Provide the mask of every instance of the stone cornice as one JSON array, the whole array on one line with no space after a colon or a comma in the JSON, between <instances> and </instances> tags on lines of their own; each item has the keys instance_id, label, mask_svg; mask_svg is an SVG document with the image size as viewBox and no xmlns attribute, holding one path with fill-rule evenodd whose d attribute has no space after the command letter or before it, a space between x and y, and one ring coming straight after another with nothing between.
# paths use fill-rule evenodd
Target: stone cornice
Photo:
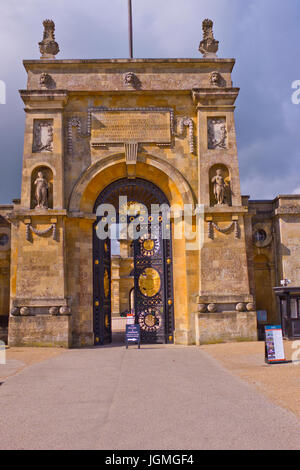
<instances>
[{"instance_id":1,"label":"stone cornice","mask_svg":"<svg viewBox=\"0 0 300 470\"><path fill-rule=\"evenodd\" d=\"M28 217L28 218L35 217L46 218L60 216L67 216L67 210L65 209L33 209L19 208L10 212L10 215L15 218L19 218L20 219Z\"/></svg>"},{"instance_id":2,"label":"stone cornice","mask_svg":"<svg viewBox=\"0 0 300 470\"><path fill-rule=\"evenodd\" d=\"M281 207L274 210L273 214L275 217L293 215L300 215L300 206L298 207Z\"/></svg>"},{"instance_id":3,"label":"stone cornice","mask_svg":"<svg viewBox=\"0 0 300 470\"><path fill-rule=\"evenodd\" d=\"M221 303L226 304L243 302L246 303L253 302L253 296L250 294L244 293L246 294L229 295L231 294L225 295L227 294L217 293L215 294L203 292L199 292L199 294L197 297L197 303L213 303ZM238 314L236 311L233 313ZM216 315L216 313L213 314Z\"/></svg>"},{"instance_id":4,"label":"stone cornice","mask_svg":"<svg viewBox=\"0 0 300 470\"><path fill-rule=\"evenodd\" d=\"M68 212L67 216L69 217L67 218L80 219L91 220L92 222L97 220L97 218L96 214L91 213L79 212Z\"/></svg>"},{"instance_id":5,"label":"stone cornice","mask_svg":"<svg viewBox=\"0 0 300 470\"><path fill-rule=\"evenodd\" d=\"M83 212L70 212L65 209L52 209L40 210L32 209L20 208L13 210L13 206L0 206L0 211L2 207L10 209L9 215L11 219L21 219L37 217L43 219L47 218L60 217L66 217L70 218L91 220L93 221L97 219L96 214Z\"/></svg>"},{"instance_id":6,"label":"stone cornice","mask_svg":"<svg viewBox=\"0 0 300 470\"><path fill-rule=\"evenodd\" d=\"M49 306L47 307L59 306L57 307L63 306L67 306L68 302L68 298L48 298L50 299L44 298L35 298L29 297L31 298L15 298L13 301L13 305L16 307L21 307L25 305L28 307L42 307Z\"/></svg>"},{"instance_id":7,"label":"stone cornice","mask_svg":"<svg viewBox=\"0 0 300 470\"><path fill-rule=\"evenodd\" d=\"M196 66L211 67L219 68L223 65L230 66L230 70L231 72L235 64L235 59L231 58L224 59L220 58L212 58L208 59L202 58L158 58L156 59L148 58L146 59L74 59L60 60L54 59L32 60L24 60L23 63L24 67L27 71L34 68L44 68L46 65L53 69L57 68L61 68L61 64L71 69L73 66L80 67L85 67L90 65L99 67L108 65L120 67L121 66L139 66L153 64L157 65L176 66L184 66L184 67L196 65Z\"/></svg>"},{"instance_id":8,"label":"stone cornice","mask_svg":"<svg viewBox=\"0 0 300 470\"><path fill-rule=\"evenodd\" d=\"M257 211L257 216L262 216L270 218L278 217L283 216L287 216L300 215L300 195L278 195L275 199L271 200L249 200L249 209ZM261 211L262 207L266 208L265 209L262 214Z\"/></svg>"},{"instance_id":9,"label":"stone cornice","mask_svg":"<svg viewBox=\"0 0 300 470\"><path fill-rule=\"evenodd\" d=\"M25 111L50 110L62 110L65 106L67 102L68 98L68 92L65 90L19 90L20 95L25 105Z\"/></svg>"},{"instance_id":10,"label":"stone cornice","mask_svg":"<svg viewBox=\"0 0 300 470\"><path fill-rule=\"evenodd\" d=\"M15 207L11 204L3 204L5 205L0 205L0 213L4 211L11 210Z\"/></svg>"},{"instance_id":11,"label":"stone cornice","mask_svg":"<svg viewBox=\"0 0 300 470\"><path fill-rule=\"evenodd\" d=\"M210 206L205 206L204 209L205 214L208 215L230 214L234 215L235 214L243 215L248 213L248 207L246 206L237 206L219 205L221 206L216 205L212 207Z\"/></svg>"},{"instance_id":12,"label":"stone cornice","mask_svg":"<svg viewBox=\"0 0 300 470\"><path fill-rule=\"evenodd\" d=\"M210 108L212 107L214 108L219 106L224 107L233 107L238 96L240 88L193 88L192 91L192 97L194 104L200 107Z\"/></svg>"}]
</instances>

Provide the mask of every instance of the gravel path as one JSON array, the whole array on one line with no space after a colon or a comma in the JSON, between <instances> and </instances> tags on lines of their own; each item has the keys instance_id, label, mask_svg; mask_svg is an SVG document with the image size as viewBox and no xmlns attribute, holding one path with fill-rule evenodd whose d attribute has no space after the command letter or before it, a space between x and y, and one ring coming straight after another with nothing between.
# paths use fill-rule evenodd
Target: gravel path
<instances>
[{"instance_id":1,"label":"gravel path","mask_svg":"<svg viewBox=\"0 0 300 470\"><path fill-rule=\"evenodd\" d=\"M132 346L128 349L116 346L111 347L71 350L43 362L34 364L4 381L0 388L1 415L0 420L0 449L195 449L300 449L300 422L294 415L272 403L252 387L230 373L205 352L196 347L162 346L143 346L141 351Z\"/></svg>"}]
</instances>

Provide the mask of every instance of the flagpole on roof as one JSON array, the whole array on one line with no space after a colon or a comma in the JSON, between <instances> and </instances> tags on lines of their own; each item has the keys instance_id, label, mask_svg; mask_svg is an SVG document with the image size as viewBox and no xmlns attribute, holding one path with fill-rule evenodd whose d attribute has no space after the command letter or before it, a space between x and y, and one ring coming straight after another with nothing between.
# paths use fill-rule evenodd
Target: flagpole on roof
<instances>
[{"instance_id":1,"label":"flagpole on roof","mask_svg":"<svg viewBox=\"0 0 300 470\"><path fill-rule=\"evenodd\" d=\"M133 56L133 36L132 17L132 0L128 0L128 15L129 33L129 56L132 60Z\"/></svg>"}]
</instances>

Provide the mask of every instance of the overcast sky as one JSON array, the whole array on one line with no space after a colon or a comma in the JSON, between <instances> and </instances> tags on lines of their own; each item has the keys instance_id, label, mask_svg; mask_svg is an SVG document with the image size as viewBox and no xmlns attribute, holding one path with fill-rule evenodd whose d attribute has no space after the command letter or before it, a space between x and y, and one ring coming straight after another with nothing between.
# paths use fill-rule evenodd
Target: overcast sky
<instances>
[{"instance_id":1,"label":"overcast sky","mask_svg":"<svg viewBox=\"0 0 300 470\"><path fill-rule=\"evenodd\" d=\"M300 105L291 104L292 82L300 79L300 35L299 31L300 11L300 0L132 0L134 20L134 56L138 58L201 57L197 49L202 36L201 24L204 18L211 18L214 22L215 38L220 41L218 56L222 58L236 57L237 61L233 75L234 86L242 88L237 102L236 119L242 193L251 195L252 199L273 198L279 194L300 193ZM23 104L17 90L26 88L26 76L22 59L40 59L38 43L42 38L42 21L48 17L56 22L56 39L60 47L59 59L86 58L122 58L128 56L127 23L127 0L52 0L47 2L40 0L0 0L1 23L0 34L0 80L5 81L7 88L6 106L0 103L0 204L10 203L13 198L20 197L24 122Z\"/></svg>"}]
</instances>

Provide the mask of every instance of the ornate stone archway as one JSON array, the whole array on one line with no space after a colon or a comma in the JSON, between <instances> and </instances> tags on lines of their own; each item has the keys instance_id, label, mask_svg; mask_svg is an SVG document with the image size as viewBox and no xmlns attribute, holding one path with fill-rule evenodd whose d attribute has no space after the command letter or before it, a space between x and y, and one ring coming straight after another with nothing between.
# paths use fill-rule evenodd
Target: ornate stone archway
<instances>
[{"instance_id":1,"label":"ornate stone archway","mask_svg":"<svg viewBox=\"0 0 300 470\"><path fill-rule=\"evenodd\" d=\"M87 169L76 184L72 192L69 203L69 212L71 217L69 224L74 240L85 239L80 248L80 253L76 252L74 244L74 253L83 269L89 271L87 282L92 283L91 274L93 270L91 252L93 244L92 236L95 217L93 213L95 203L98 196L107 186L116 181L127 177L126 166L124 154L110 156L96 162ZM167 197L171 205L177 205L183 209L185 204L189 204L194 209L196 205L196 200L188 183L178 170L157 156L141 155L136 165L136 177L144 179L156 185ZM186 243L184 239L173 239L173 277L174 299L174 317L175 323L174 342L180 344L188 344L193 341L192 334L190 299L188 295L189 290L187 273L190 255L186 250ZM91 285L84 285L81 278L81 291L85 290L85 295L90 294L89 306L86 301L85 309L74 322L74 337L78 337L77 343L82 344L82 327L78 328L78 333L76 333L76 324L80 325L80 315L84 316L92 329L93 310ZM72 261L74 260L70 259L70 270ZM94 341L91 336L89 341Z\"/></svg>"},{"instance_id":2,"label":"ornate stone archway","mask_svg":"<svg viewBox=\"0 0 300 470\"><path fill-rule=\"evenodd\" d=\"M107 185L118 179L127 177L126 164L124 154L114 154L97 161L88 167L75 185L71 194L69 202L69 211L74 212L83 211L92 213L94 203L100 191ZM179 204L183 207L184 204L188 204L194 209L196 205L196 198L189 184L182 174L171 164L160 157L154 155L142 154L136 164L136 176L147 179L157 185L160 189L164 191L169 199L171 204Z\"/></svg>"}]
</instances>

